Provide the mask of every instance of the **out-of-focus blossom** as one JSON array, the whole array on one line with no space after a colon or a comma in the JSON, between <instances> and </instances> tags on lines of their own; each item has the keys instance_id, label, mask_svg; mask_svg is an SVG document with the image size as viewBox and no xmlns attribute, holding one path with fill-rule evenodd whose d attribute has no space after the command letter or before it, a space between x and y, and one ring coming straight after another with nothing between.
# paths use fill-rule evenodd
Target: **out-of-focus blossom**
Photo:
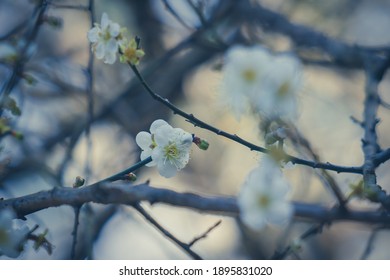
<instances>
[{"instance_id":1,"label":"out-of-focus blossom","mask_svg":"<svg viewBox=\"0 0 390 280\"><path fill-rule=\"evenodd\" d=\"M291 55L278 55L273 57L272 63L268 66L259 90L259 97L253 99L255 106L260 113L263 114L269 118L282 117L291 118L295 118L297 114L297 94L301 88L303 83L302 76L303 69L299 60L295 57Z\"/></svg>"},{"instance_id":2,"label":"out-of-focus blossom","mask_svg":"<svg viewBox=\"0 0 390 280\"><path fill-rule=\"evenodd\" d=\"M8 209L0 211L0 255L5 255L9 257L14 258L18 257L21 252L22 252L24 243L26 241L29 230L26 226L19 228L15 228L13 223L13 219L15 219L15 214L10 210Z\"/></svg>"},{"instance_id":3,"label":"out-of-focus blossom","mask_svg":"<svg viewBox=\"0 0 390 280\"><path fill-rule=\"evenodd\" d=\"M277 163L271 157L265 157L257 168L251 171L245 181L238 197L238 204L240 212L240 216L245 225L253 229L257 230L261 229L269 223L274 224L281 224L287 221L291 218L293 211L291 204L285 199L289 189L289 184L284 178L282 173Z\"/></svg>"},{"instance_id":4,"label":"out-of-focus blossom","mask_svg":"<svg viewBox=\"0 0 390 280\"><path fill-rule=\"evenodd\" d=\"M114 22L109 19L106 13L103 13L100 24L96 23L94 27L89 31L87 35L89 40L92 44L92 51L94 52L97 59L103 60L104 63L111 64L115 63L119 45L122 38L120 25Z\"/></svg>"},{"instance_id":5,"label":"out-of-focus blossom","mask_svg":"<svg viewBox=\"0 0 390 280\"><path fill-rule=\"evenodd\" d=\"M244 112L253 112L270 119L281 117L294 118L297 114L297 94L302 86L302 74L303 68L299 60L295 57L291 55L274 55L261 47L257 46L248 47L242 46L234 46L228 50L225 61L222 88L224 93L223 97L232 108L235 114L239 118Z\"/></svg>"},{"instance_id":6,"label":"out-of-focus blossom","mask_svg":"<svg viewBox=\"0 0 390 280\"><path fill-rule=\"evenodd\" d=\"M226 55L223 73L224 71L222 88L226 101L232 108L237 118L250 109L252 101L259 93L265 72L270 63L270 54L264 48L257 46L249 47L239 46L235 46L230 48Z\"/></svg>"}]
</instances>

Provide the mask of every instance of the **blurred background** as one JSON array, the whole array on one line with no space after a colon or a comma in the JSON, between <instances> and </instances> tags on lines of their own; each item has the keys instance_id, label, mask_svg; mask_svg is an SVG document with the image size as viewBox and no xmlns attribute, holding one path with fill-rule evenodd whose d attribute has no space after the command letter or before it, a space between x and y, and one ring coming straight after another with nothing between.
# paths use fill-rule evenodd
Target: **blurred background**
<instances>
[{"instance_id":1,"label":"blurred background","mask_svg":"<svg viewBox=\"0 0 390 280\"><path fill-rule=\"evenodd\" d=\"M11 95L16 101L22 112L21 116L6 115L13 129L24 134L23 141L8 136L1 139L0 168L0 197L11 198L59 186L72 186L77 175L92 183L125 169L139 160L140 150L134 142L135 135L142 130L148 131L151 123L159 118L209 141L211 147L205 152L194 147L189 164L172 179L161 178L155 168L143 168L136 172L140 183L149 180L153 186L208 195L237 195L246 176L257 164L262 155L207 131L196 128L155 101L142 89L128 66L118 63L107 65L95 60L93 68L93 117L88 109L91 100L88 96L88 73L89 45L86 35L91 26L87 0L52 1L45 13L47 22L41 25L36 38L26 51L26 58L19 82L12 89ZM247 115L238 121L224 104L220 94L221 72L224 51L234 43L260 44L276 52L301 51L287 37L269 32L259 26L245 24L242 18L232 6L242 1L95 0L95 22L100 22L101 14L105 11L112 20L127 28L130 35L138 35L146 54L139 67L154 90L182 109L219 128L262 146L264 141L259 133L259 120ZM305 85L299 96L300 115L295 125L309 141L321 160L340 165L361 166L363 159L361 148L362 129L350 119L362 119L365 75L361 70L322 66L308 63L305 67ZM145 208L165 227L182 241L189 242L221 219L222 224L192 248L205 259L267 259L301 235L313 224L297 220L283 228L271 226L259 232L252 232L232 218L210 215L170 206L144 204ZM124 206L107 206L91 204L82 207L77 258L110 259L189 259L183 251L159 233L132 208ZM390 0L330 0L326 1L292 0L263 0L259 1L243 1L250 5L257 3L285 15L294 22L306 25L342 41L368 46L390 45ZM302 251L287 258L320 259L359 259L363 253L374 226L349 222L336 222L302 244ZM4 87L15 68L8 52L18 53L25 42L25 27L9 35L17 26L32 27L34 11L41 1L15 0L0 0L0 88ZM69 259L74 210L68 206L44 210L28 216L27 224L49 230L47 238L55 246L52 256L44 250L35 251L29 244L20 259ZM332 207L336 200L309 167L295 166L284 171L292 186L291 199ZM379 231L369 259L390 259L389 232ZM382 147L390 147L390 111L380 107L379 142ZM358 175L330 173L347 195L350 185L361 179ZM389 163L378 168L378 182L385 190L390 190ZM386 75L379 88L382 98L389 103L390 78ZM377 205L353 199L351 206L358 209L375 209ZM300 151L291 150L293 154L300 155Z\"/></svg>"}]
</instances>

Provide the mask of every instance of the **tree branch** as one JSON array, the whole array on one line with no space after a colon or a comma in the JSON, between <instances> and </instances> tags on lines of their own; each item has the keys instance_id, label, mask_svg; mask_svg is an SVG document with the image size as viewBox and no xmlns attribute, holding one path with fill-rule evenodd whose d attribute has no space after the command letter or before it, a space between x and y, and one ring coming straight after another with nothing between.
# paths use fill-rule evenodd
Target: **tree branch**
<instances>
[{"instance_id":1,"label":"tree branch","mask_svg":"<svg viewBox=\"0 0 390 280\"><path fill-rule=\"evenodd\" d=\"M306 26L290 22L287 17L279 13L266 8L259 4L250 4L249 1L240 1L240 5L236 7L240 16L239 21L243 21L262 26L265 31L284 34L292 40L297 46L308 49L315 48L323 51L333 59L333 63L339 66L353 68L364 68L366 63L366 57L376 54L385 53L388 55L390 52L390 46L378 48L367 47L356 45L350 45L327 36L324 34Z\"/></svg>"},{"instance_id":2,"label":"tree branch","mask_svg":"<svg viewBox=\"0 0 390 280\"><path fill-rule=\"evenodd\" d=\"M222 136L249 148L251 150L260 152L265 153L269 153L269 150L262 147L256 145L242 138L235 134L231 134L224 131L218 128L214 127L207 123L194 116L193 114L189 114L177 107L173 104L167 99L162 97L153 90L144 79L142 75L138 70L137 67L129 63L128 64L135 74L145 89L151 97L161 103L165 106L172 110L173 113L181 116L187 120L195 126L211 131L218 135ZM295 164L305 165L314 168L320 168L335 171L339 173L343 172L350 173L362 173L362 169L359 167L347 167L335 165L328 163L320 163L306 160L302 159L286 154L286 160L291 162Z\"/></svg>"},{"instance_id":3,"label":"tree branch","mask_svg":"<svg viewBox=\"0 0 390 280\"><path fill-rule=\"evenodd\" d=\"M218 196L205 196L192 193L181 193L166 189L152 187L146 184L142 184L134 186L127 184L96 183L92 185L75 189L73 188L58 187L48 191L43 191L20 197L0 200L0 210L7 208L12 208L20 218L44 209L66 205L75 206L90 202L102 204L118 204L133 205L138 202L145 201L152 204L159 203L196 210L202 213L206 213L236 217L239 213L237 202L235 197ZM292 202L294 208L295 218L316 222L350 221L361 222L369 224L383 224L390 225L390 215L376 210L372 211L364 211L354 210L344 211L338 208L329 208L315 204Z\"/></svg>"},{"instance_id":4,"label":"tree branch","mask_svg":"<svg viewBox=\"0 0 390 280\"><path fill-rule=\"evenodd\" d=\"M154 226L163 234L168 238L171 240L190 255L193 259L197 260L201 260L203 259L190 248L191 246L179 240L172 234L167 230L160 225L148 212L144 210L142 206L138 203L132 206L147 220Z\"/></svg>"}]
</instances>

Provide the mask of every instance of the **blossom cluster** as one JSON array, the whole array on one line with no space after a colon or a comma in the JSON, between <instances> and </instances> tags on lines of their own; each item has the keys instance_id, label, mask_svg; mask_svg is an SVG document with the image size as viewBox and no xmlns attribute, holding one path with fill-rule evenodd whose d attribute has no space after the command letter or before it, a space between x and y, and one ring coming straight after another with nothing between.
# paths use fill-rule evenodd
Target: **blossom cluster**
<instances>
[{"instance_id":1,"label":"blossom cluster","mask_svg":"<svg viewBox=\"0 0 390 280\"><path fill-rule=\"evenodd\" d=\"M269 120L284 118L295 118L297 110L297 94L302 85L302 66L299 60L292 55L282 54L276 55L261 47L257 46L248 47L242 46L234 46L228 50L224 66L223 85L224 97L230 104L236 116L240 117L243 113L251 111ZM257 168L251 171L241 189L238 199L241 220L248 226L254 229L260 229L268 223L274 223L279 224L290 219L292 215L292 205L285 199L289 188L288 182L284 178L279 166L271 156L266 156ZM160 175L170 179L186 166L189 161L192 143L205 150L209 147L207 142L179 128L174 128L163 120L159 119L151 124L149 131L142 131L137 134L135 140L142 151L140 155L141 160L150 160L145 166L157 166ZM103 13L100 24L96 23L94 27L88 32L88 38L92 45L92 50L98 59L102 59L104 63L113 64L119 54L121 62L137 65L145 53L140 47L138 37L127 39L125 35L125 30L109 19L106 13ZM272 143L284 138L285 132L280 128L271 129L266 141Z\"/></svg>"},{"instance_id":2,"label":"blossom cluster","mask_svg":"<svg viewBox=\"0 0 390 280\"><path fill-rule=\"evenodd\" d=\"M123 63L129 63L134 65L138 64L141 58L145 55L144 51L140 48L136 38L129 39L125 37L126 30L125 28L121 28L119 24L111 21L106 13L103 13L101 19L101 23L95 23L93 28L88 32L87 36L92 45L92 51L95 55L97 59L102 60L107 64L112 64L116 62L118 52L120 55L120 61Z\"/></svg>"},{"instance_id":3,"label":"blossom cluster","mask_svg":"<svg viewBox=\"0 0 390 280\"><path fill-rule=\"evenodd\" d=\"M297 94L302 86L302 66L299 60L295 56L288 54L284 54L274 55L267 50L259 46L245 47L247 46L234 46L227 51L224 68L223 83L222 87L225 99L232 108L238 119L243 114L250 111L258 113L262 116L271 119L283 117L290 118L296 117L297 109Z\"/></svg>"}]
</instances>

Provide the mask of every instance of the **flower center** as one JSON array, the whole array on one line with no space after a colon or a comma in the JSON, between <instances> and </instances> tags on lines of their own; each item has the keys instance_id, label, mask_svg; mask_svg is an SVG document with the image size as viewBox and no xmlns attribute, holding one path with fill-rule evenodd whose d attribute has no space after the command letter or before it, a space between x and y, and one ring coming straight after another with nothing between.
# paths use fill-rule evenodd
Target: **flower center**
<instances>
[{"instance_id":1,"label":"flower center","mask_svg":"<svg viewBox=\"0 0 390 280\"><path fill-rule=\"evenodd\" d=\"M136 58L136 49L134 48L128 47L127 49L126 47L124 54L128 60L132 60L132 59Z\"/></svg>"},{"instance_id":2,"label":"flower center","mask_svg":"<svg viewBox=\"0 0 390 280\"><path fill-rule=\"evenodd\" d=\"M246 82L247 81L249 83L253 83L255 81L256 77L256 72L252 69L247 69L242 72L242 76Z\"/></svg>"},{"instance_id":3,"label":"flower center","mask_svg":"<svg viewBox=\"0 0 390 280\"><path fill-rule=\"evenodd\" d=\"M179 155L179 151L175 143L172 143L164 147L164 153L166 157L168 160L177 159Z\"/></svg>"},{"instance_id":4,"label":"flower center","mask_svg":"<svg viewBox=\"0 0 390 280\"><path fill-rule=\"evenodd\" d=\"M109 31L110 30L105 30L104 33L103 39L106 43L107 42L111 39L111 35Z\"/></svg>"},{"instance_id":5,"label":"flower center","mask_svg":"<svg viewBox=\"0 0 390 280\"><path fill-rule=\"evenodd\" d=\"M0 244L5 244L9 241L9 237L6 231L2 229L1 231L0 229Z\"/></svg>"},{"instance_id":6,"label":"flower center","mask_svg":"<svg viewBox=\"0 0 390 280\"><path fill-rule=\"evenodd\" d=\"M290 90L290 85L288 81L286 81L282 83L279 87L277 93L278 97L283 98L287 96Z\"/></svg>"},{"instance_id":7,"label":"flower center","mask_svg":"<svg viewBox=\"0 0 390 280\"><path fill-rule=\"evenodd\" d=\"M269 196L265 195L261 195L258 199L258 203L261 207L262 208L267 208L270 204L270 200Z\"/></svg>"}]
</instances>

